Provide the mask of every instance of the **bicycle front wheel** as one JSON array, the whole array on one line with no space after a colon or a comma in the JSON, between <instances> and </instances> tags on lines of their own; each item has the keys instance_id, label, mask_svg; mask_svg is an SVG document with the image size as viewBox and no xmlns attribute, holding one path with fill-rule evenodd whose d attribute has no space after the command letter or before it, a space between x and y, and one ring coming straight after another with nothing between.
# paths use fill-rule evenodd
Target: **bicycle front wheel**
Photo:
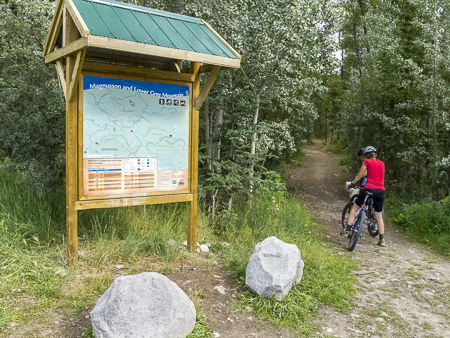
<instances>
[{"instance_id":1,"label":"bicycle front wheel","mask_svg":"<svg viewBox=\"0 0 450 338\"><path fill-rule=\"evenodd\" d=\"M342 227L344 228L346 227L348 223L348 219L350 214L350 212L353 206L353 202L349 202L344 208L342 214Z\"/></svg>"},{"instance_id":2,"label":"bicycle front wheel","mask_svg":"<svg viewBox=\"0 0 450 338\"><path fill-rule=\"evenodd\" d=\"M362 232L365 218L364 212L360 212L357 216L354 229L353 229L349 243L348 251L353 251Z\"/></svg>"}]
</instances>

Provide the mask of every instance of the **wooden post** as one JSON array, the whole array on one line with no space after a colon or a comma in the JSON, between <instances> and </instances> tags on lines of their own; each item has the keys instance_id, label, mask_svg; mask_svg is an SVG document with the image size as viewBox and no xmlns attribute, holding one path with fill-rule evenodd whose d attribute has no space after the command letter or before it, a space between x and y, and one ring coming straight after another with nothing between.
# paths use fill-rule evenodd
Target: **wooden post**
<instances>
[{"instance_id":1,"label":"wooden post","mask_svg":"<svg viewBox=\"0 0 450 338\"><path fill-rule=\"evenodd\" d=\"M195 104L200 92L200 75L199 71L201 64L196 62L191 62L190 69L190 73L196 75L192 87L192 98L190 105L192 110L191 129L191 159L190 168L191 184L190 189L193 196L193 200L187 203L188 210L187 248L192 252L195 252L197 245L197 220L198 198L198 150L199 128L199 111L195 109Z\"/></svg>"},{"instance_id":2,"label":"wooden post","mask_svg":"<svg viewBox=\"0 0 450 338\"><path fill-rule=\"evenodd\" d=\"M78 110L78 87L74 88L77 95L69 95L69 88L78 84L71 84L75 80L72 72L76 71L76 55L72 54L66 58L66 92L68 95L66 95L66 223L67 245L67 264L70 266L76 263L78 258L77 216L77 212L75 208L75 202L77 201L78 185L77 133ZM64 46L78 39L78 30L67 9L65 7L63 22L63 38Z\"/></svg>"}]
</instances>

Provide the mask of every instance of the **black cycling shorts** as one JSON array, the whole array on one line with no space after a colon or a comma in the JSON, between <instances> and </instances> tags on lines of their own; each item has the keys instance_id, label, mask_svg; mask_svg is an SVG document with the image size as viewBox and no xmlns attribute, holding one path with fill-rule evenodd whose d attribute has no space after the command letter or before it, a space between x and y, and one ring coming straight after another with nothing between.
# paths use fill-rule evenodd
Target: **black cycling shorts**
<instances>
[{"instance_id":1,"label":"black cycling shorts","mask_svg":"<svg viewBox=\"0 0 450 338\"><path fill-rule=\"evenodd\" d=\"M363 204L365 197L365 191L369 191L373 193L373 201L374 209L376 212L380 212L383 210L384 194L384 190L380 189L360 189L359 195L358 196L355 201L355 202L359 207Z\"/></svg>"}]
</instances>

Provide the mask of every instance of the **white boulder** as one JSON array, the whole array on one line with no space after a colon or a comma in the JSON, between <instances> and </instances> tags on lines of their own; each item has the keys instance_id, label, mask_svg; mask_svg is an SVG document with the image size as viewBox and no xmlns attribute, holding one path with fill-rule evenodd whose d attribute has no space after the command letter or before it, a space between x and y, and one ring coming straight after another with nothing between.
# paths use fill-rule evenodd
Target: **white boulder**
<instances>
[{"instance_id":1,"label":"white boulder","mask_svg":"<svg viewBox=\"0 0 450 338\"><path fill-rule=\"evenodd\" d=\"M293 285L298 284L302 278L304 265L302 260L300 251L295 244L288 244L274 237L270 237L257 244L246 268L246 276L245 281L247 288L261 296L268 298L274 297L278 300L283 300Z\"/></svg>"},{"instance_id":2,"label":"white boulder","mask_svg":"<svg viewBox=\"0 0 450 338\"><path fill-rule=\"evenodd\" d=\"M123 276L116 278L107 291L100 298L90 314L94 336L98 338L123 338L127 337L140 338L165 338L169 337L180 338L187 336L194 329L196 318L195 306L186 294L173 282L166 277L155 272L145 272L140 274L128 276Z\"/></svg>"}]
</instances>

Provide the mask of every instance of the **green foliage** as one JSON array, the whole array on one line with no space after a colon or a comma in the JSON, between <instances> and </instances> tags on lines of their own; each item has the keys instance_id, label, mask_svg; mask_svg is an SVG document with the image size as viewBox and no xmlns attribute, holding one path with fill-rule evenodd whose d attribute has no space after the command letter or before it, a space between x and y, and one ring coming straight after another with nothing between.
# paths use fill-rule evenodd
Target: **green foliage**
<instances>
[{"instance_id":1,"label":"green foliage","mask_svg":"<svg viewBox=\"0 0 450 338\"><path fill-rule=\"evenodd\" d=\"M209 22L233 47L242 56L241 69L221 73L202 108L200 159L203 165L200 172L202 185L201 193L206 197L213 214L228 204L228 209L232 204L232 197L237 192L251 194L262 189L283 190L284 185L273 171L280 163L295 157L304 137L312 140L312 130L317 114L312 98L315 94L324 90L321 78L322 74L334 66L331 52L333 48L332 32L336 7L328 2L312 1L261 1L253 2L209 0L205 1L189 1L182 13L199 17Z\"/></svg>"},{"instance_id":2,"label":"green foliage","mask_svg":"<svg viewBox=\"0 0 450 338\"><path fill-rule=\"evenodd\" d=\"M395 223L405 230L407 235L419 242L424 244L450 257L450 196L438 202L428 200L416 203L405 203L394 211L396 215L394 218Z\"/></svg>"},{"instance_id":3,"label":"green foliage","mask_svg":"<svg viewBox=\"0 0 450 338\"><path fill-rule=\"evenodd\" d=\"M211 332L212 332L208 327L205 321L205 316L197 313L195 326L193 331L186 337L189 338L207 338L211 337Z\"/></svg>"},{"instance_id":4,"label":"green foliage","mask_svg":"<svg viewBox=\"0 0 450 338\"><path fill-rule=\"evenodd\" d=\"M379 158L386 162L388 187L408 197L416 193L426 197L431 192L440 198L449 195L450 151L448 134L450 82L446 72L439 69L449 69L448 50L450 46L449 31L449 2L441 0L403 0L399 1L343 1L343 12L341 48L345 51L342 72L344 91L340 97L341 107L342 142L345 150L352 157L362 146L373 145L379 150Z\"/></svg>"},{"instance_id":5,"label":"green foliage","mask_svg":"<svg viewBox=\"0 0 450 338\"><path fill-rule=\"evenodd\" d=\"M53 14L55 2L47 0L38 1L0 0L0 118L2 122L0 126L0 154L10 158L9 166L14 170L18 170L24 173L20 178L22 186L39 193L46 191L54 190L62 181L64 173L64 117L65 105L62 91L57 82L54 67L50 67L45 64L42 53L45 40Z\"/></svg>"}]
</instances>

